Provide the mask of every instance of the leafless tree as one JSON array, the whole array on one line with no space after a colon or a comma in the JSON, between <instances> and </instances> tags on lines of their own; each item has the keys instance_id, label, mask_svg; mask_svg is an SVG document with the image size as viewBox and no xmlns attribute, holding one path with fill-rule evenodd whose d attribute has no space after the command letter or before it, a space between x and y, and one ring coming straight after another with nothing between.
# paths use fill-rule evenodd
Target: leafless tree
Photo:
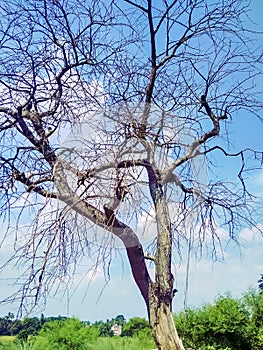
<instances>
[{"instance_id":1,"label":"leafless tree","mask_svg":"<svg viewBox=\"0 0 263 350\"><path fill-rule=\"evenodd\" d=\"M238 112L244 110L248 118L259 118L262 106L257 84L261 72L262 56L252 39L252 31L245 30L244 23L248 23L249 2L245 0L142 0L138 1L124 0L58 0L11 0L0 5L0 52L1 212L7 223L7 231L3 238L8 240L15 227L14 254L8 261L24 268L16 296L21 299L21 306L36 305L41 298L68 281L67 277L75 273L79 260L88 255L97 264L111 258L112 249L121 241L126 252L133 276L145 302L154 336L158 349L184 349L174 326L171 306L174 293L174 279L171 268L173 246L175 254L180 254L180 247L184 240L201 250L207 236L215 249L219 227L227 229L231 238L235 239L236 230L244 224L254 225L253 212L254 197L248 192L243 174L249 170L246 161L251 153L255 158L255 164L261 165L261 154L251 150L232 150L227 131L233 119L238 117ZM239 166L234 177L227 182L216 175L216 166L224 159L239 159ZM154 278L149 275L148 260L155 266ZM21 239L20 230L26 231L26 237Z\"/></svg>"}]
</instances>

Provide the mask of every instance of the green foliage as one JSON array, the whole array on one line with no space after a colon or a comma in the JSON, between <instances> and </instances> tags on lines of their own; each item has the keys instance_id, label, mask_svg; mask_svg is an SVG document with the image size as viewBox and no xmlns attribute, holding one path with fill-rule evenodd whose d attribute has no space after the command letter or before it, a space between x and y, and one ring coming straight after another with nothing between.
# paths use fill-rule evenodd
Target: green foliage
<instances>
[{"instance_id":1,"label":"green foliage","mask_svg":"<svg viewBox=\"0 0 263 350\"><path fill-rule=\"evenodd\" d=\"M84 348L86 350L147 350L155 348L155 344L154 344L153 340L143 336L142 332L138 338L137 336L131 337L111 337L113 338L105 337L98 337L91 342L87 342ZM11 343L0 345L0 350L35 350L39 349L42 350L47 343L45 341L45 345L41 345L38 349L40 342L38 335L37 337L29 338L28 342L22 346L17 343ZM35 340L31 345L31 339L35 339ZM52 346L46 348L48 349L52 348ZM57 347L53 347L53 349L58 349ZM79 347L78 349L83 349L83 347Z\"/></svg>"},{"instance_id":2,"label":"green foliage","mask_svg":"<svg viewBox=\"0 0 263 350\"><path fill-rule=\"evenodd\" d=\"M23 347L21 347L16 341L15 343L16 337L14 336L0 336L0 350L16 350L20 349L27 350L27 348Z\"/></svg>"},{"instance_id":3,"label":"green foliage","mask_svg":"<svg viewBox=\"0 0 263 350\"><path fill-rule=\"evenodd\" d=\"M5 316L0 318L0 335L9 335L16 334L12 332L12 328L13 328L15 322L13 320L14 316L12 312L11 314L9 311L8 315Z\"/></svg>"},{"instance_id":4,"label":"green foliage","mask_svg":"<svg viewBox=\"0 0 263 350\"><path fill-rule=\"evenodd\" d=\"M251 289L243 295L244 306L246 307L249 313L250 317L250 321L247 328L247 333L251 343L251 349L254 350L263 349L263 293L257 293L255 290Z\"/></svg>"},{"instance_id":5,"label":"green foliage","mask_svg":"<svg viewBox=\"0 0 263 350\"><path fill-rule=\"evenodd\" d=\"M228 295L218 297L214 304L205 304L202 308L195 310L189 309L175 316L175 320L178 331L186 347L197 348L203 350L257 350L263 348L263 295L251 290L239 300L237 300Z\"/></svg>"},{"instance_id":6,"label":"green foliage","mask_svg":"<svg viewBox=\"0 0 263 350\"><path fill-rule=\"evenodd\" d=\"M14 343L9 342L11 343L0 343L0 350L20 350L21 348L22 347L18 346L18 344Z\"/></svg>"},{"instance_id":7,"label":"green foliage","mask_svg":"<svg viewBox=\"0 0 263 350\"><path fill-rule=\"evenodd\" d=\"M90 347L90 349L95 350L147 350L152 349L156 347L153 340L148 338L146 335L145 338L141 332L140 336L128 337L119 337L105 338L99 337L95 343Z\"/></svg>"},{"instance_id":8,"label":"green foliage","mask_svg":"<svg viewBox=\"0 0 263 350\"><path fill-rule=\"evenodd\" d=\"M111 337L115 335L114 334L112 330L111 331L112 326L116 324L122 326L125 324L125 317L122 315L117 315L116 317L106 321L106 322L101 321L103 320L97 321L93 325L99 329L99 335L103 337L107 337L107 336Z\"/></svg>"},{"instance_id":9,"label":"green foliage","mask_svg":"<svg viewBox=\"0 0 263 350\"><path fill-rule=\"evenodd\" d=\"M22 324L22 328L28 332L28 335L33 335L37 334L40 329L41 329L42 325L40 321L37 317L29 318L27 318L27 317L23 319Z\"/></svg>"},{"instance_id":10,"label":"green foliage","mask_svg":"<svg viewBox=\"0 0 263 350\"><path fill-rule=\"evenodd\" d=\"M25 329L23 329L18 333L17 338L20 342L26 342L28 339L29 335L27 330Z\"/></svg>"},{"instance_id":11,"label":"green foliage","mask_svg":"<svg viewBox=\"0 0 263 350\"><path fill-rule=\"evenodd\" d=\"M111 321L107 321L107 322L100 321L99 323L96 323L96 326L99 330L99 336L106 337L110 337L114 336L114 333L111 328L113 324Z\"/></svg>"},{"instance_id":12,"label":"green foliage","mask_svg":"<svg viewBox=\"0 0 263 350\"><path fill-rule=\"evenodd\" d=\"M35 350L84 350L88 349L87 346L88 343L93 341L97 338L98 334L98 330L94 327L89 325L84 326L82 322L76 319L66 319L68 320L46 322L36 338L35 338L32 349Z\"/></svg>"},{"instance_id":13,"label":"green foliage","mask_svg":"<svg viewBox=\"0 0 263 350\"><path fill-rule=\"evenodd\" d=\"M14 332L17 336L17 342L13 341L15 337L4 336L0 337L0 350L109 350L146 350L155 348L155 346L148 321L142 318L135 317L126 322L124 316L120 315L106 322L98 321L92 325L88 322L84 323L76 319L69 319L61 316L46 318L42 315L40 319L34 318L26 318L22 320L14 320L10 312L8 315L0 319L0 325L3 331L10 334ZM219 296L213 304L207 304L198 309L189 309L175 316L176 326L186 348L202 350L256 350L263 349L263 294L254 289L250 289L239 299L234 299L231 295ZM111 331L110 329L113 324L123 325L122 337L109 337Z\"/></svg>"},{"instance_id":14,"label":"green foliage","mask_svg":"<svg viewBox=\"0 0 263 350\"><path fill-rule=\"evenodd\" d=\"M126 322L125 317L122 315L117 315L114 320L114 324L117 324L123 326Z\"/></svg>"},{"instance_id":15,"label":"green foliage","mask_svg":"<svg viewBox=\"0 0 263 350\"><path fill-rule=\"evenodd\" d=\"M146 334L150 339L151 335L151 332L149 322L143 318L135 317L133 318L132 318L124 325L122 335L125 336L129 336L140 335L141 333Z\"/></svg>"},{"instance_id":16,"label":"green foliage","mask_svg":"<svg viewBox=\"0 0 263 350\"><path fill-rule=\"evenodd\" d=\"M9 312L7 316L0 318L0 335L16 335L23 331L22 334L28 333L26 334L31 335L37 334L37 332L41 329L42 325L41 320L40 321L37 317L29 318L27 317L22 320L18 320L14 319L14 315L13 314Z\"/></svg>"}]
</instances>

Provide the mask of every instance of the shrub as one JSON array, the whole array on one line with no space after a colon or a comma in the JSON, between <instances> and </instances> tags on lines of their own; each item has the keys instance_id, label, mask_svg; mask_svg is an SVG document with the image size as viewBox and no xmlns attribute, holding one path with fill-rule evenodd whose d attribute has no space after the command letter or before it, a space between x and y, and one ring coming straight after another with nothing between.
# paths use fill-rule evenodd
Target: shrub
<instances>
[{"instance_id":1,"label":"shrub","mask_svg":"<svg viewBox=\"0 0 263 350\"><path fill-rule=\"evenodd\" d=\"M132 336L139 335L142 333L147 336L150 337L151 337L151 331L150 326L148 321L143 318L135 317L133 318L132 318L124 325L122 333L123 336Z\"/></svg>"},{"instance_id":2,"label":"shrub","mask_svg":"<svg viewBox=\"0 0 263 350\"><path fill-rule=\"evenodd\" d=\"M33 346L33 350L87 350L87 343L94 341L98 336L98 330L94 327L89 325L85 327L80 320L74 319L68 319L63 321L54 321L45 323L38 336L36 336Z\"/></svg>"},{"instance_id":3,"label":"shrub","mask_svg":"<svg viewBox=\"0 0 263 350\"><path fill-rule=\"evenodd\" d=\"M180 335L187 346L194 348L209 349L209 346L217 350L221 349L246 350L251 350L250 341L247 331L247 328L250 321L249 313L241 301L233 299L230 295L225 296L220 296L214 304L208 304L197 310L186 310L174 318Z\"/></svg>"}]
</instances>

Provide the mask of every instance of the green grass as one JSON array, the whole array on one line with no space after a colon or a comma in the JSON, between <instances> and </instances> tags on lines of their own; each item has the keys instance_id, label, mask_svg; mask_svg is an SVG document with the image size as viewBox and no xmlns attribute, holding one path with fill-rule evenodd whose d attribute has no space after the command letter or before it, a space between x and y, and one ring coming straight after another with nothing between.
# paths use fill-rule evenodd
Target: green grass
<instances>
[{"instance_id":1,"label":"green grass","mask_svg":"<svg viewBox=\"0 0 263 350\"><path fill-rule=\"evenodd\" d=\"M99 337L101 338L97 338L96 342L89 346L88 350L149 350L155 348L155 345L153 341L139 337L132 337L134 338L126 337L121 337L105 338Z\"/></svg>"},{"instance_id":2,"label":"green grass","mask_svg":"<svg viewBox=\"0 0 263 350\"><path fill-rule=\"evenodd\" d=\"M13 342L16 338L15 336L0 336L0 342L4 343L9 342Z\"/></svg>"},{"instance_id":3,"label":"green grass","mask_svg":"<svg viewBox=\"0 0 263 350\"><path fill-rule=\"evenodd\" d=\"M142 337L111 337L113 338L105 337L99 337L93 342L87 345L87 350L150 350L155 348L154 342L150 340L146 339ZM30 350L31 346L28 344L24 344L23 346L15 341L16 337L12 336L0 336L0 350Z\"/></svg>"},{"instance_id":4,"label":"green grass","mask_svg":"<svg viewBox=\"0 0 263 350\"><path fill-rule=\"evenodd\" d=\"M18 344L15 342L16 338L15 336L0 336L0 350L21 350L22 348L20 344ZM26 348L24 349L26 350Z\"/></svg>"}]
</instances>

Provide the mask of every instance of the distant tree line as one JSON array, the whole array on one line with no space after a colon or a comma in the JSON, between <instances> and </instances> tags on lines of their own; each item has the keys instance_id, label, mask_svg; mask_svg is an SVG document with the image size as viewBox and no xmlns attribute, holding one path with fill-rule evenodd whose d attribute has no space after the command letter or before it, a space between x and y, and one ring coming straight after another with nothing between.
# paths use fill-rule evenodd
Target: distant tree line
<instances>
[{"instance_id":1,"label":"distant tree line","mask_svg":"<svg viewBox=\"0 0 263 350\"><path fill-rule=\"evenodd\" d=\"M258 350L263 348L263 274L258 282L258 290L250 288L240 299L235 299L229 294L217 297L214 303L204 305L197 309L188 309L174 315L176 327L187 348L203 350ZM122 326L122 337L144 341L148 344L153 344L153 339L148 321L142 318L135 317L127 321L123 315L118 315L114 318L104 321L100 320L93 323L62 316L54 317L46 317L42 314L40 318L36 317L28 317L18 321L10 311L6 316L0 318L0 335L17 335L17 340L27 345L26 349L47 349L47 344L52 345L52 350L72 350L76 344L77 349L82 349L79 344L83 344L83 349L87 349L87 344L95 344L98 339L109 338L113 337L112 325Z\"/></svg>"},{"instance_id":2,"label":"distant tree line","mask_svg":"<svg viewBox=\"0 0 263 350\"><path fill-rule=\"evenodd\" d=\"M45 317L42 313L40 318L36 317L26 317L22 320L16 319L13 313L9 312L6 316L0 318L0 336L4 335L8 336L13 335L19 335L23 337L27 337L29 335L36 335L40 330L46 321L47 322L58 320L64 320L68 318L63 316L51 317Z\"/></svg>"},{"instance_id":3,"label":"distant tree line","mask_svg":"<svg viewBox=\"0 0 263 350\"><path fill-rule=\"evenodd\" d=\"M56 321L64 321L70 319L64 316L50 317L46 317L42 314L40 318L36 317L27 317L22 320L16 319L15 318L13 313L9 312L6 316L0 318L0 336L8 336L17 335L18 338L25 339L30 335L36 335L42 328L44 324L49 322ZM114 334L112 330L112 325L119 325L123 327L122 336L132 336L137 333L142 331L150 334L151 333L148 321L142 318L135 317L126 322L124 315L118 315L112 319L108 319L105 321L99 320L92 324L98 331L98 335L104 337L112 337ZM91 325L91 322L87 321L81 322L86 326Z\"/></svg>"}]
</instances>

